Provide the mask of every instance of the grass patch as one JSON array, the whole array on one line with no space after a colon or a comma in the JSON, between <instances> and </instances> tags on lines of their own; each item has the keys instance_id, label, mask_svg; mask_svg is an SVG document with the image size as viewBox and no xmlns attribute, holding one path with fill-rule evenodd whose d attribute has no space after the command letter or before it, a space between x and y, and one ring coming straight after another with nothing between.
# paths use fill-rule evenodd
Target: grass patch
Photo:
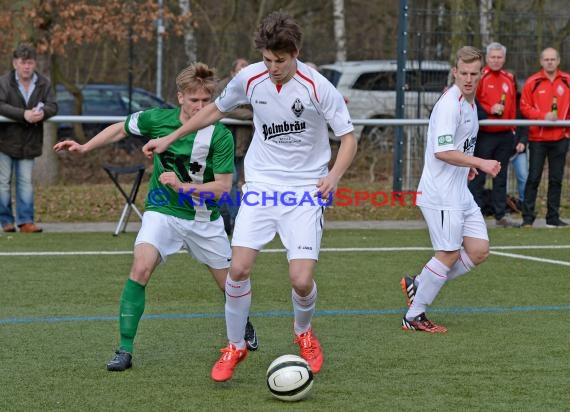
<instances>
[{"instance_id":1,"label":"grass patch","mask_svg":"<svg viewBox=\"0 0 570 412\"><path fill-rule=\"evenodd\" d=\"M124 205L124 199L112 182L84 185L75 184L69 185L58 185L47 187L36 187L36 222L106 222L118 220ZM357 206L354 196L357 191L371 193L380 192L390 194L390 185L380 186L375 183L366 183L359 181L345 181L341 186L347 189L351 198L349 206L339 206L334 204L326 209L326 220L335 221L396 220L410 220L423 219L420 210L412 205L411 195L405 197L403 206L399 204L378 206L369 201L362 201ZM136 203L142 213L144 207L144 202L148 188L148 182L143 182ZM563 219L570 219L570 203L563 198L560 213ZM537 207L538 217L544 217L546 210L546 202L541 196L537 201ZM384 195L378 195L376 202L381 203ZM343 204L347 204L349 200L337 198ZM129 182L125 181L125 188L130 189ZM513 219L520 219L520 215L514 215Z\"/></svg>"},{"instance_id":2,"label":"grass patch","mask_svg":"<svg viewBox=\"0 0 570 412\"><path fill-rule=\"evenodd\" d=\"M532 230L503 229L490 231L492 246L516 246L549 245L548 249L504 249L516 257L493 255L470 274L446 285L433 307L431 318L449 327L449 334L436 336L399 330L405 303L397 282L405 272L416 273L431 255L431 250L400 250L396 248L430 247L426 231L327 230L317 270L319 300L314 325L325 352L325 364L308 399L291 405L272 399L265 385L265 369L280 354L297 353L291 333L291 307L285 255L281 253L261 253L253 274L253 318L262 346L238 367L234 380L220 385L210 381L209 372L225 342L223 298L206 270L184 254L174 255L155 273L147 289L147 306L135 344L134 368L124 373L108 373L103 367L117 345L119 297L130 266L133 235L43 233L33 236L18 234L0 236L3 287L0 291L0 359L2 364L0 410L130 411L179 410L228 410L236 406L254 410L309 410L314 411L415 410L420 402L424 411L489 410L515 411L564 410L570 401L567 367L567 334L560 321L567 316L570 287L561 278L568 266L521 259L525 257L550 259L568 263L568 235L566 230ZM393 251L327 251L326 249L388 247ZM31 253L38 252L126 252L102 255ZM277 240L268 247L280 248ZM17 251L29 255L8 255Z\"/></svg>"}]
</instances>

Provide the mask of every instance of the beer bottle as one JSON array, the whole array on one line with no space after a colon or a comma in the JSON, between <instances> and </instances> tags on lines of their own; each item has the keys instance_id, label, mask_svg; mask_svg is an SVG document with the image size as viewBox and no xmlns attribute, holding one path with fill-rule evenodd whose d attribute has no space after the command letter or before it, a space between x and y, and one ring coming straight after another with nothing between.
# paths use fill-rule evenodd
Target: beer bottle
<instances>
[{"instance_id":1,"label":"beer bottle","mask_svg":"<svg viewBox=\"0 0 570 412\"><path fill-rule=\"evenodd\" d=\"M500 100L499 104L500 104L504 106L506 99L506 95L507 94L503 93L500 98ZM502 116L504 109L499 110L497 113L498 116Z\"/></svg>"},{"instance_id":2,"label":"beer bottle","mask_svg":"<svg viewBox=\"0 0 570 412\"><path fill-rule=\"evenodd\" d=\"M558 112L557 101L556 95L555 97L554 95L551 108L551 112L553 112L557 117Z\"/></svg>"}]
</instances>

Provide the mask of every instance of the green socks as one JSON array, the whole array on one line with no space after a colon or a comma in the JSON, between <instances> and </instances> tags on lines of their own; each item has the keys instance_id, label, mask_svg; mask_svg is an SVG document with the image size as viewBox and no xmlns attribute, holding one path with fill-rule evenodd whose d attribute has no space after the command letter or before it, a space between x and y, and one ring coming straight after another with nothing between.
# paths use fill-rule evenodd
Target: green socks
<instances>
[{"instance_id":1,"label":"green socks","mask_svg":"<svg viewBox=\"0 0 570 412\"><path fill-rule=\"evenodd\" d=\"M127 280L122 293L120 303L120 317L119 321L120 329L120 349L127 352L132 353L134 340L140 319L144 311L145 303L145 287L129 278Z\"/></svg>"}]
</instances>

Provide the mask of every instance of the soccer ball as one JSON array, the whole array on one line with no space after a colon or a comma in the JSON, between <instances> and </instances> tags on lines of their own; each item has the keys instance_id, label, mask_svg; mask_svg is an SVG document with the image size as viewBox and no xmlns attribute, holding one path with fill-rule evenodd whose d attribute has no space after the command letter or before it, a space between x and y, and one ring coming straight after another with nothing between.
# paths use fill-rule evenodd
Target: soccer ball
<instances>
[{"instance_id":1,"label":"soccer ball","mask_svg":"<svg viewBox=\"0 0 570 412\"><path fill-rule=\"evenodd\" d=\"M307 362L301 357L294 355L282 355L273 361L268 368L266 376L268 388L273 396L283 401L297 401L303 399L308 394L312 387L313 383L313 374Z\"/></svg>"}]
</instances>

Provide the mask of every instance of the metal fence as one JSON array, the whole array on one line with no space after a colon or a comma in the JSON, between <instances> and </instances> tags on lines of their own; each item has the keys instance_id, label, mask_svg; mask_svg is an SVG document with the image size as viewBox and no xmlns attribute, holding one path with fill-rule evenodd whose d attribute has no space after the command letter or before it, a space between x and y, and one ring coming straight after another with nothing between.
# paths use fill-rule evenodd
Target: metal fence
<instances>
[{"instance_id":1,"label":"metal fence","mask_svg":"<svg viewBox=\"0 0 570 412\"><path fill-rule=\"evenodd\" d=\"M537 2L520 2L508 5L504 2L496 2L487 16L475 6L469 11L465 10L458 12L456 7L452 7L450 2L436 2L429 0L407 0L408 31L407 38L407 54L409 59L438 59L449 60L458 46L467 45L483 48L492 41L498 41L508 48L506 68L512 70L521 81L540 69L539 56L542 49L549 46L557 48L562 57L561 70L570 71L570 60L568 56L570 49L570 36L568 36L568 22L570 18L570 11L563 1L554 1L544 2L541 8ZM483 27L482 18L491 25Z\"/></svg>"},{"instance_id":2,"label":"metal fence","mask_svg":"<svg viewBox=\"0 0 570 412\"><path fill-rule=\"evenodd\" d=\"M368 140L364 135L359 143L359 150L356 161L367 165L368 172L365 178L369 181L388 186L392 185L395 176L401 176L397 190L416 190L420 178L424 161L425 144L429 119L353 119L353 123L358 126L374 126L383 133L374 135L374 140ZM123 121L126 117L116 116L54 116L47 122L62 123L98 123ZM532 125L553 126L553 122L547 121L515 120L482 120L479 125L505 125L528 126ZM562 191L562 198L570 198L570 152L568 153ZM395 132L396 128L401 128L403 138L401 144L401 158L397 159ZM545 196L547 187L547 165L546 165L539 191L539 196ZM509 172L508 185L509 194L516 195L516 182L513 174ZM234 125L250 124L250 122L231 119L223 119L222 123ZM557 121L555 126L565 126L570 127L570 121ZM0 116L0 122L11 121Z\"/></svg>"},{"instance_id":3,"label":"metal fence","mask_svg":"<svg viewBox=\"0 0 570 412\"><path fill-rule=\"evenodd\" d=\"M359 156L366 156L375 167L369 173L370 179L392 181L394 176L401 176L401 180L395 190L413 190L417 188L423 167L428 124L429 119L399 119L361 120L355 119L354 124L374 125L381 126L385 132L381 140L370 141L360 140ZM509 121L497 120L482 120L479 125L505 125L528 126L534 125L543 126L553 126L554 122L548 121L514 120ZM567 155L566 167L563 184L562 193L562 198L570 198L570 151ZM401 151L402 155L400 159L394 158L398 152L394 147L396 143L394 129L399 127L402 129L403 138L401 144ZM516 181L513 173L509 170L507 192L516 197ZM548 164L546 164L539 190L539 196L545 196L547 188ZM570 126L570 121L557 121L555 126ZM488 178L488 185L492 184Z\"/></svg>"}]
</instances>

